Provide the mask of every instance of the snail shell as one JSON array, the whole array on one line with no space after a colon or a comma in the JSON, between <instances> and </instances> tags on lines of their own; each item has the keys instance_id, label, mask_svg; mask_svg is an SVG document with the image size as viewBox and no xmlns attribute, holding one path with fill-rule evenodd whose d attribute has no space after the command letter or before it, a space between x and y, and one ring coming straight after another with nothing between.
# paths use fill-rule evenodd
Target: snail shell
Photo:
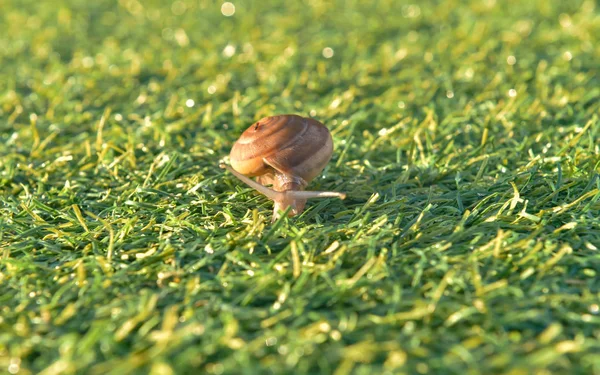
<instances>
[{"instance_id":1,"label":"snail shell","mask_svg":"<svg viewBox=\"0 0 600 375\"><path fill-rule=\"evenodd\" d=\"M287 175L301 178L306 184L320 174L331 158L333 150L333 144L331 135L326 127L316 120L295 115L281 115L263 118L249 127L234 144L230 154L231 165L237 171L249 177L265 175L274 171Z\"/></svg>"}]
</instances>

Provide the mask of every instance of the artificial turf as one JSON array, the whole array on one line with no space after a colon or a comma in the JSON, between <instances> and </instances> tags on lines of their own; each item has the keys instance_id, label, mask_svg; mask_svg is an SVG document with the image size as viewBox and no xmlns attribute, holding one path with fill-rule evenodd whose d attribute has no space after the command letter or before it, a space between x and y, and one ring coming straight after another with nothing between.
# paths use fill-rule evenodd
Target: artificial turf
<instances>
[{"instance_id":1,"label":"artificial turf","mask_svg":"<svg viewBox=\"0 0 600 375\"><path fill-rule=\"evenodd\" d=\"M234 1L233 5L216 1L68 0L0 0L0 373L25 374L185 373L230 374L289 373L600 374L600 7L596 1L384 1ZM263 116L292 112L321 120L333 133L335 149L331 163L309 189L345 191L349 198L312 201L301 216L270 223L272 203L219 167L242 130Z\"/></svg>"}]
</instances>

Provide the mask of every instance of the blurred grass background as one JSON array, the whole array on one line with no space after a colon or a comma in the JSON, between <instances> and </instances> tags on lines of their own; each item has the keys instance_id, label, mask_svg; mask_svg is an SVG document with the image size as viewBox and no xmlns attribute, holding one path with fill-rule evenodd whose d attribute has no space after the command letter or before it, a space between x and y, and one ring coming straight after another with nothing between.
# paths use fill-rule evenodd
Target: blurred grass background
<instances>
[{"instance_id":1,"label":"blurred grass background","mask_svg":"<svg viewBox=\"0 0 600 375\"><path fill-rule=\"evenodd\" d=\"M600 15L596 1L315 1L164 1L0 0L0 371L13 374L236 373L415 373L600 374L600 122ZM331 129L336 148L332 162L310 189L347 191L349 199L313 201L302 216L269 224L272 204L217 167L241 132L255 120L281 112L317 117Z\"/></svg>"}]
</instances>

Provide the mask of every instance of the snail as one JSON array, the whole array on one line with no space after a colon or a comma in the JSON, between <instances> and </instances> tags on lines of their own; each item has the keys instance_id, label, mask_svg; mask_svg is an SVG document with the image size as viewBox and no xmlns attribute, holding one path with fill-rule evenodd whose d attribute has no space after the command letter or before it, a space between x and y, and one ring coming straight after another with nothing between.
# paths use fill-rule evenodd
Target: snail
<instances>
[{"instance_id":1,"label":"snail","mask_svg":"<svg viewBox=\"0 0 600 375\"><path fill-rule=\"evenodd\" d=\"M288 216L298 215L303 212L307 199L332 197L345 198L345 194L337 192L303 191L309 182L321 173L331 158L333 150L333 142L329 130L321 123L311 118L306 118L296 115L279 115L264 118L251 125L234 144L230 153L230 166L222 165L243 182L274 201L273 221L280 217L280 213L291 207ZM257 177L256 182L249 177ZM272 189L265 186L272 185Z\"/></svg>"}]
</instances>

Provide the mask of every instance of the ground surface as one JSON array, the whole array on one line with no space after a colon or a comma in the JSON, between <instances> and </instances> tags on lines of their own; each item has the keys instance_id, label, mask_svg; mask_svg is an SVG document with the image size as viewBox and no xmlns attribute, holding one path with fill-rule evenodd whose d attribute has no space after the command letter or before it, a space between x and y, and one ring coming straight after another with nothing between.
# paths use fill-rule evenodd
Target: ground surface
<instances>
[{"instance_id":1,"label":"ground surface","mask_svg":"<svg viewBox=\"0 0 600 375\"><path fill-rule=\"evenodd\" d=\"M600 373L600 121L600 11L596 1L393 1L236 1L234 9L217 1L34 1L0 0L0 373L192 373L198 368L209 374L304 373L368 374L381 373ZM313 201L301 217L270 224L272 204L217 167L239 134L256 119L278 113L310 114L331 128L336 147L332 162L310 189L346 191L349 199Z\"/></svg>"}]
</instances>

